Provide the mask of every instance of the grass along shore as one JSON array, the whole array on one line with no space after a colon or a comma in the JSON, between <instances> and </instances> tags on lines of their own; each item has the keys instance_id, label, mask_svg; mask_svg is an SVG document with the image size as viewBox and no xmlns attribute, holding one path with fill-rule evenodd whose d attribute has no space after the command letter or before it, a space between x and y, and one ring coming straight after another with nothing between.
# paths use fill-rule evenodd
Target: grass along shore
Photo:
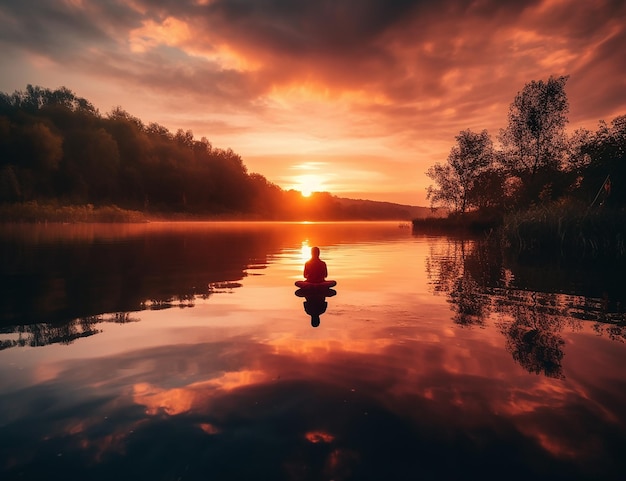
<instances>
[{"instance_id":1,"label":"grass along shore","mask_svg":"<svg viewBox=\"0 0 626 481\"><path fill-rule=\"evenodd\" d=\"M626 260L626 212L600 208L592 210L583 205L554 203L543 206L536 206L526 211L506 216L500 229L504 241L522 256L557 256L567 259L581 261L606 260Z\"/></svg>"},{"instance_id":2,"label":"grass along shore","mask_svg":"<svg viewBox=\"0 0 626 481\"><path fill-rule=\"evenodd\" d=\"M0 204L0 222L11 223L43 223L47 222L54 223L142 223L148 220L143 212L122 209L114 205L95 207L91 204L83 205L77 205L41 204L35 201L23 203Z\"/></svg>"},{"instance_id":3,"label":"grass along shore","mask_svg":"<svg viewBox=\"0 0 626 481\"><path fill-rule=\"evenodd\" d=\"M586 205L571 202L565 203L556 202L532 207L524 211L508 214L501 217L474 212L439 219L431 218L413 220L413 231L417 233L444 234L455 234L464 233L486 235L498 239L507 247L518 254L522 258L533 258L538 259L559 258L578 262L597 261L626 261L626 212L602 208L589 209Z\"/></svg>"}]
</instances>

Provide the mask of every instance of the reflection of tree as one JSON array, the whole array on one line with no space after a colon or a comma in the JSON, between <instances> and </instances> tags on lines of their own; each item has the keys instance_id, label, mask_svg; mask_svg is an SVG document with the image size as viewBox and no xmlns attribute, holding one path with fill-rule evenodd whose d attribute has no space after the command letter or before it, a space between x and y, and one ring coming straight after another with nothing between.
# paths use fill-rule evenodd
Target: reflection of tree
<instances>
[{"instance_id":1,"label":"reflection of tree","mask_svg":"<svg viewBox=\"0 0 626 481\"><path fill-rule=\"evenodd\" d=\"M506 349L511 353L514 360L531 373L541 374L542 373L548 377L559 378L563 377L561 362L564 354L562 348L565 343L560 335L565 324L565 319L560 311L554 307L555 302L547 302L549 295L542 295L542 302L537 302L537 293L525 293L517 291L509 291L515 295L500 304L501 310L511 315L513 322L501 322L499 326L506 339Z\"/></svg>"},{"instance_id":2,"label":"reflection of tree","mask_svg":"<svg viewBox=\"0 0 626 481\"><path fill-rule=\"evenodd\" d=\"M213 283L220 289L230 289L245 276L245 270L251 262L264 263L268 252L267 242L273 241L271 232L261 234L251 231L204 231L200 229L180 232L165 229L154 232L147 230L138 235L121 238L115 242L108 242L106 238L66 239L41 242L27 238L0 238L0 256L6 262L0 262L0 280L6 280L7 288L0 290L0 325L40 323L43 318L52 323L59 323L78 318L113 312L125 312L142 309L145 300L154 300L157 305L191 306L197 296L207 296L214 291Z\"/></svg>"},{"instance_id":3,"label":"reflection of tree","mask_svg":"<svg viewBox=\"0 0 626 481\"><path fill-rule=\"evenodd\" d=\"M450 292L457 279L462 275L463 269L463 263L466 250L471 250L473 242L462 239L449 239L449 242L431 244L430 249L430 254L426 261L426 273L434 292Z\"/></svg>"},{"instance_id":4,"label":"reflection of tree","mask_svg":"<svg viewBox=\"0 0 626 481\"><path fill-rule=\"evenodd\" d=\"M614 341L626 342L626 324L622 323L621 325L606 325L599 323L593 324L593 329L600 335L604 334L610 339Z\"/></svg>"},{"instance_id":5,"label":"reflection of tree","mask_svg":"<svg viewBox=\"0 0 626 481\"><path fill-rule=\"evenodd\" d=\"M566 326L574 331L581 329L583 320L594 322L592 329L612 340L626 342L626 318L622 301L608 300L608 295L598 299L583 295L540 292L547 289L562 290L566 285L566 280L560 274L513 264L506 267L500 251L493 243L486 241L448 239L448 242L435 243L430 250L430 255L426 262L426 271L434 293L445 292L454 312L453 322L462 326L485 326L491 312L497 312L501 317L497 325L506 340L505 345L515 361L530 372L557 378L563 378L562 363L564 342L562 334Z\"/></svg>"},{"instance_id":6,"label":"reflection of tree","mask_svg":"<svg viewBox=\"0 0 626 481\"><path fill-rule=\"evenodd\" d=\"M38 347L53 344L70 344L81 338L88 337L101 332L95 325L105 322L122 323L137 322L138 319L131 317L130 313L124 312L118 313L113 313L107 316L92 316L76 319L67 323L57 324L38 323L34 324L7 327L0 329L0 334L10 337L13 334L13 338L5 339L0 342L0 350L15 347Z\"/></svg>"},{"instance_id":7,"label":"reflection of tree","mask_svg":"<svg viewBox=\"0 0 626 481\"><path fill-rule=\"evenodd\" d=\"M449 294L449 298L455 312L453 319L454 323L464 326L478 325L482 327L485 323L485 318L489 313L490 298L483 293L479 285L467 271L463 276L458 278Z\"/></svg>"},{"instance_id":8,"label":"reflection of tree","mask_svg":"<svg viewBox=\"0 0 626 481\"><path fill-rule=\"evenodd\" d=\"M453 318L454 322L462 326L483 325L489 313L490 296L484 294L485 286L478 283L476 279L484 279L483 270L475 267L485 267L483 252L478 242L459 239L444 244L431 247L431 254L426 263L426 271L435 292L445 292L455 314Z\"/></svg>"}]
</instances>

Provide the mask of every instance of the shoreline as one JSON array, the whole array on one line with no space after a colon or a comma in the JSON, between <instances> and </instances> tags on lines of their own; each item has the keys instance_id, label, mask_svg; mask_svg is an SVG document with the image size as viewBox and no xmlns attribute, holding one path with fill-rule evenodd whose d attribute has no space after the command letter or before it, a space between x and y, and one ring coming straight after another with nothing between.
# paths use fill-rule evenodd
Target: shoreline
<instances>
[{"instance_id":1,"label":"shoreline","mask_svg":"<svg viewBox=\"0 0 626 481\"><path fill-rule=\"evenodd\" d=\"M137 223L160 222L202 222L249 221L272 222L377 222L384 221L404 223L410 225L411 220L394 217L384 218L360 216L345 218L339 218L331 216L283 217L275 218L262 216L258 214L230 213L208 213L204 214L187 212L147 212L121 208L115 205L109 205L95 206L91 204L64 205L53 203L39 203L35 200L24 203L14 204L0 204L0 224L14 223L31 224L60 223Z\"/></svg>"},{"instance_id":2,"label":"shoreline","mask_svg":"<svg viewBox=\"0 0 626 481\"><path fill-rule=\"evenodd\" d=\"M581 264L600 261L621 263L626 261L626 212L617 210L601 209L590 211L571 204L550 204L532 207L525 211L510 213L499 218L495 216L482 216L477 212L440 219L414 219L412 223L414 233L449 235L477 235L492 239L506 249L529 262L553 259L558 259Z\"/></svg>"}]
</instances>

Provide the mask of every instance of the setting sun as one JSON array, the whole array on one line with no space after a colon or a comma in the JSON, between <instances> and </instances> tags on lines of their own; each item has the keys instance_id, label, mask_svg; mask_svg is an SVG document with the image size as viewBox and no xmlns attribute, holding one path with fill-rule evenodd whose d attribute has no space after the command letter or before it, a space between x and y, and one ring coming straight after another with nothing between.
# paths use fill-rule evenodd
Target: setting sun
<instances>
[{"instance_id":1,"label":"setting sun","mask_svg":"<svg viewBox=\"0 0 626 481\"><path fill-rule=\"evenodd\" d=\"M296 177L297 185L296 189L299 190L304 197L308 197L314 192L319 192L323 190L323 186L324 180L321 176L313 174L307 174Z\"/></svg>"}]
</instances>

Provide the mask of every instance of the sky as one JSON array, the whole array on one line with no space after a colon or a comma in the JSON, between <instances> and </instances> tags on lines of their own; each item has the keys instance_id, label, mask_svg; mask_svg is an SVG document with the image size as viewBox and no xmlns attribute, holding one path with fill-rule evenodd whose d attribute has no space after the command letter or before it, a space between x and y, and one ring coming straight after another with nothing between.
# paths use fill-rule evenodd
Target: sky
<instances>
[{"instance_id":1,"label":"sky","mask_svg":"<svg viewBox=\"0 0 626 481\"><path fill-rule=\"evenodd\" d=\"M497 145L498 131L506 126L508 107L527 82L568 74L566 89L570 105L568 132L581 128L596 130L599 121L626 114L626 0L83 0L0 0L0 92L12 93L30 84L52 89L64 86L90 101L104 115L119 106L142 121L159 123L173 132L190 129L196 138L206 137L216 147L235 150L250 172L259 173L285 189L327 191L342 197L388 201L413 205L427 205L428 168L437 162L444 164L460 130L488 131Z\"/></svg>"}]
</instances>

